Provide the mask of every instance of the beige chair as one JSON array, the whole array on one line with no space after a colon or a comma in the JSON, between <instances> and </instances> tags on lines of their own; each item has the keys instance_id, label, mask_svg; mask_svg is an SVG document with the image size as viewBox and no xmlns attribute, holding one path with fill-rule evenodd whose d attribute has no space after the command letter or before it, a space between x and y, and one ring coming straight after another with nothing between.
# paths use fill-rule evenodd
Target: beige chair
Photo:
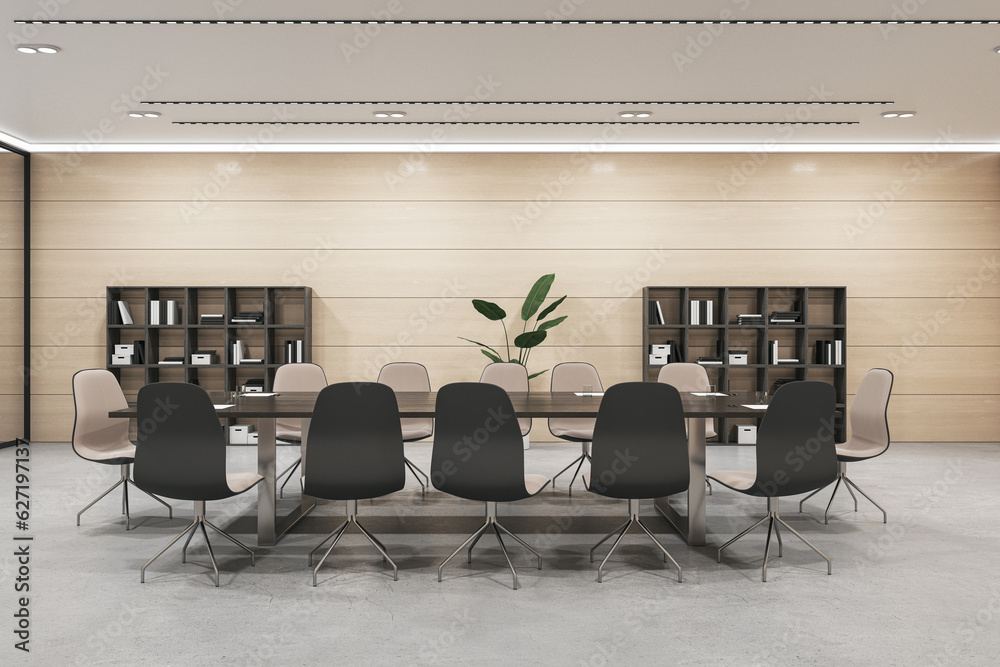
<instances>
[{"instance_id":1,"label":"beige chair","mask_svg":"<svg viewBox=\"0 0 1000 667\"><path fill-rule=\"evenodd\" d=\"M272 389L276 393L287 392L318 392L325 388L328 384L324 371L319 365L311 363L293 363L280 366L276 371ZM302 419L280 418L276 420L276 438L295 443L301 443L302 437ZM301 456L295 462L284 471L277 476L279 480L287 474L286 478L279 488L279 497L283 497L283 489L301 463Z\"/></svg>"},{"instance_id":2,"label":"beige chair","mask_svg":"<svg viewBox=\"0 0 1000 667\"><path fill-rule=\"evenodd\" d=\"M710 382L707 371L704 366L696 363L687 363L679 362L665 365L660 369L657 380L658 382L668 384L674 387L680 392L704 392L709 390ZM705 439L717 436L717 432L714 419L705 418ZM706 479L706 484L711 496L712 488L710 481ZM687 430L688 421L686 418L685 425Z\"/></svg>"},{"instance_id":3,"label":"beige chair","mask_svg":"<svg viewBox=\"0 0 1000 667\"><path fill-rule=\"evenodd\" d=\"M529 382L526 368L521 364L510 362L490 364L484 368L480 381L499 386L509 393L527 393L529 389ZM532 424L532 418L517 418L522 438L529 434Z\"/></svg>"},{"instance_id":4,"label":"beige chair","mask_svg":"<svg viewBox=\"0 0 1000 667\"><path fill-rule=\"evenodd\" d=\"M593 438L595 419L587 418L549 418L548 425L551 434L565 440L581 443L582 454L552 478L553 488L555 488L555 479L574 465L578 465L569 486L569 496L572 492L572 486L585 461L590 460L589 447ZM598 372L591 364L583 362L569 362L557 364L551 371L551 392L579 392L588 384L594 392L602 392L603 390Z\"/></svg>"},{"instance_id":5,"label":"beige chair","mask_svg":"<svg viewBox=\"0 0 1000 667\"><path fill-rule=\"evenodd\" d=\"M409 362L394 362L384 365L380 371L377 382L389 386L397 393L414 392L431 392L431 387L427 370L422 364ZM434 431L434 418L401 418L401 429L404 443L425 439L432 436ZM404 462L421 486L422 495L426 493L426 487L430 485L429 477L411 461L404 457Z\"/></svg>"},{"instance_id":6,"label":"beige chair","mask_svg":"<svg viewBox=\"0 0 1000 667\"><path fill-rule=\"evenodd\" d=\"M850 438L844 444L837 444L836 451L839 469L834 490L824 514L824 521L828 524L828 514L834 498L842 481L854 500L854 511L858 512L858 502L851 489L855 489L883 512L883 523L887 522L887 512L846 475L847 463L866 460L883 454L890 446L890 438L887 417L887 408L893 382L893 374L887 369L876 368L868 371L860 384L850 408L849 417L851 432ZM800 501L800 512L805 501L821 489L817 489Z\"/></svg>"},{"instance_id":7,"label":"beige chair","mask_svg":"<svg viewBox=\"0 0 1000 667\"><path fill-rule=\"evenodd\" d=\"M72 381L75 410L75 420L72 438L73 451L83 459L103 464L120 466L121 476L117 482L80 511L77 516L78 527L82 514L120 485L123 487L122 512L126 517L126 530L130 530L130 521L128 495L128 484L136 485L130 476L130 467L135 457L135 446L129 439L129 420L108 417L110 411L128 408L127 403L118 381L111 372L103 369L85 369L74 374ZM172 519L172 507L153 494L146 494L167 507Z\"/></svg>"}]
</instances>

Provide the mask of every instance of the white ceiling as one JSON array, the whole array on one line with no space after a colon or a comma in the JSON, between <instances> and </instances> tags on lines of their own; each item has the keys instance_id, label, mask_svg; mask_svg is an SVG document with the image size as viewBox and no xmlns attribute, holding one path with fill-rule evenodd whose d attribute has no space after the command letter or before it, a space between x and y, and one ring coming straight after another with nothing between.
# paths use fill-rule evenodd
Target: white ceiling
<instances>
[{"instance_id":1,"label":"white ceiling","mask_svg":"<svg viewBox=\"0 0 1000 667\"><path fill-rule=\"evenodd\" d=\"M121 150L129 147L260 143L282 146L419 144L438 147L480 144L749 145L1000 144L1000 25L873 24L515 25L450 24L440 25L23 25L17 20L397 20L592 20L949 21L1000 20L999 0L350 0L6 0L0 7L5 43L0 51L0 133L34 150L76 149ZM51 56L18 54L16 43L58 45L62 52ZM617 113L632 108L652 111L649 120L623 123ZM402 121L378 122L371 114L380 108L405 111ZM132 119L124 113L133 108L159 111L159 119ZM250 105L179 105L181 101L270 102ZM912 119L882 119L886 110L915 110ZM278 120L286 124L184 124L192 121L266 123ZM876 104L821 104L817 102L867 102ZM300 124L307 121L363 124ZM304 101L340 104L295 105ZM472 98L484 104L461 105Z\"/></svg>"}]
</instances>

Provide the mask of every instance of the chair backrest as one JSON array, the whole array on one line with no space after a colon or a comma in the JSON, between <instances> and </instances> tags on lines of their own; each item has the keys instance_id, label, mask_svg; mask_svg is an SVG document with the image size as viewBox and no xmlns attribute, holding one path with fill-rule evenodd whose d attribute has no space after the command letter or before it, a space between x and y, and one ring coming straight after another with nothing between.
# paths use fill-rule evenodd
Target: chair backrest
<instances>
[{"instance_id":1,"label":"chair backrest","mask_svg":"<svg viewBox=\"0 0 1000 667\"><path fill-rule=\"evenodd\" d=\"M601 495L629 499L647 499L679 493L688 489L690 480L690 466L683 408L679 392L675 387L662 383L629 382L614 385L606 391L600 406L594 432L589 489Z\"/></svg>"},{"instance_id":2,"label":"chair backrest","mask_svg":"<svg viewBox=\"0 0 1000 667\"><path fill-rule=\"evenodd\" d=\"M422 364L411 362L393 362L383 366L378 377L377 382L387 385L397 392L430 392L431 388L428 371ZM408 433L419 433L423 437L428 437L434 433L434 418L402 418L401 422L402 430Z\"/></svg>"},{"instance_id":3,"label":"chair backrest","mask_svg":"<svg viewBox=\"0 0 1000 667\"><path fill-rule=\"evenodd\" d=\"M311 363L294 363L281 365L276 371L272 388L276 392L318 392L328 385L327 379L321 366ZM285 418L277 418L276 423L277 435L301 440L301 419Z\"/></svg>"},{"instance_id":4,"label":"chair backrest","mask_svg":"<svg viewBox=\"0 0 1000 667\"><path fill-rule=\"evenodd\" d=\"M137 441L133 474L136 485L149 493L182 500L216 500L232 496L226 477L226 441L224 431L208 393L200 386L182 382L163 382L145 385L139 391L137 399Z\"/></svg>"},{"instance_id":5,"label":"chair backrest","mask_svg":"<svg viewBox=\"0 0 1000 667\"><path fill-rule=\"evenodd\" d=\"M875 368L868 371L862 380L856 392L849 411L849 418L851 430L850 438L844 446L848 450L852 448L866 449L881 448L882 453L890 446L890 437L887 416L887 408L893 383L893 374L887 369Z\"/></svg>"},{"instance_id":6,"label":"chair backrest","mask_svg":"<svg viewBox=\"0 0 1000 667\"><path fill-rule=\"evenodd\" d=\"M510 362L488 364L484 369L479 382L490 383L501 387L509 393L529 392L529 381L526 368L521 364ZM518 422L522 437L528 434L532 425L532 418L519 418Z\"/></svg>"},{"instance_id":7,"label":"chair backrest","mask_svg":"<svg viewBox=\"0 0 1000 667\"><path fill-rule=\"evenodd\" d=\"M757 473L752 495L771 497L794 495L822 488L836 479L838 471L834 433L835 389L831 384L817 381L799 381L783 384L775 392L758 429L756 447Z\"/></svg>"},{"instance_id":8,"label":"chair backrest","mask_svg":"<svg viewBox=\"0 0 1000 667\"><path fill-rule=\"evenodd\" d=\"M580 392L584 385L590 385L596 393L603 391L603 389L598 372L593 365L583 362L565 362L556 365L551 371L550 390L554 392ZM595 423L594 419L580 418L552 417L548 421L549 429L572 430L592 433Z\"/></svg>"},{"instance_id":9,"label":"chair backrest","mask_svg":"<svg viewBox=\"0 0 1000 667\"><path fill-rule=\"evenodd\" d=\"M335 500L355 500L379 497L404 488L404 462L403 443L397 402L393 390L384 384L368 382L344 382L333 384L321 390L316 403L308 434L308 466L303 477L304 494Z\"/></svg>"},{"instance_id":10,"label":"chair backrest","mask_svg":"<svg viewBox=\"0 0 1000 667\"><path fill-rule=\"evenodd\" d=\"M129 439L129 420L108 417L109 411L128 408L127 402L116 377L110 371L103 369L87 369L76 372L72 380L75 414L72 442L73 449L81 458L115 464L131 463L131 457L110 459L102 453L131 448L132 443Z\"/></svg>"},{"instance_id":11,"label":"chair backrest","mask_svg":"<svg viewBox=\"0 0 1000 667\"><path fill-rule=\"evenodd\" d=\"M675 387L681 392L707 391L710 385L710 381L707 371L703 365L695 363L681 362L676 362L662 366L659 371L657 381L661 383L665 383ZM717 435L714 419L705 418L706 437L713 437Z\"/></svg>"},{"instance_id":12,"label":"chair backrest","mask_svg":"<svg viewBox=\"0 0 1000 667\"><path fill-rule=\"evenodd\" d=\"M503 502L523 499L530 495L525 488L523 444L515 412L505 389L489 383L452 383L439 388L436 401L437 429L433 444L430 478L435 488L458 497L474 500Z\"/></svg>"}]
</instances>

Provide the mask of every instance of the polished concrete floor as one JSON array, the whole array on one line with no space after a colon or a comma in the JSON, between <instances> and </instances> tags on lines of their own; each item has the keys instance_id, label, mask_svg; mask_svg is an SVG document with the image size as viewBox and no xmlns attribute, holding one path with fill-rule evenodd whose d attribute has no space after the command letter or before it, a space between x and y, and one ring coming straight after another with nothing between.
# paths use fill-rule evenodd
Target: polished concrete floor
<instances>
[{"instance_id":1,"label":"polished concrete floor","mask_svg":"<svg viewBox=\"0 0 1000 667\"><path fill-rule=\"evenodd\" d=\"M500 506L500 521L543 553L543 569L508 539L522 587L515 591L495 538L483 537L471 566L458 556L437 583L436 565L480 525L483 506L430 491L424 500L411 476L403 492L360 505L359 520L383 541L400 567L398 582L361 535L349 534L334 551L313 589L305 554L344 517L343 503L324 503L278 546L257 548L257 563L214 534L213 547L220 564L222 587L215 589L203 540L196 536L184 565L176 545L149 568L145 584L139 583L139 568L190 521L191 504L176 502L173 520L151 499L131 493L134 529L126 534L118 495L104 499L75 525L76 512L116 479L116 469L79 460L65 443L31 446L29 531L14 531L14 450L0 450L0 486L8 544L0 561L0 611L6 620L0 665L420 665L517 664L588 665L996 665L1000 657L1000 447L996 444L895 444L884 457L851 466L848 474L889 511L889 523L862 498L857 514L847 493L838 494L828 526L821 519L829 492L818 494L799 515L796 499L783 499L782 516L833 560L833 576L827 576L825 562L788 534L782 559L772 555L766 584L760 575L765 533L761 528L726 551L721 564L716 562L716 547L763 515L764 503L721 488L708 498L709 547L688 547L646 501L642 518L685 570L682 584L644 535L630 533L609 562L601 585L587 555L591 545L625 519L626 503L595 497L578 486L569 498L564 476L557 487L529 500ZM209 504L209 518L255 547L255 493ZM575 445L539 443L526 453L526 471L552 475L579 452ZM708 452L708 470L753 466L752 448L715 446ZM19 566L10 546L15 533L30 536L30 593L13 592ZM22 594L30 597L30 655L15 651L12 618ZM254 449L230 447L230 470L255 470ZM426 470L430 461L429 443L407 445L408 456ZM278 463L293 459L293 450L282 447Z\"/></svg>"}]
</instances>

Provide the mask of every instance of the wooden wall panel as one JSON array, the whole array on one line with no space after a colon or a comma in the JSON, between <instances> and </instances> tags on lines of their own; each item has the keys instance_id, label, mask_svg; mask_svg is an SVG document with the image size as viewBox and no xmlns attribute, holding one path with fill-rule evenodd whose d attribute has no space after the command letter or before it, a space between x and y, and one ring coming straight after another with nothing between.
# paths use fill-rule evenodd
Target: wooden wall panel
<instances>
[{"instance_id":1,"label":"wooden wall panel","mask_svg":"<svg viewBox=\"0 0 1000 667\"><path fill-rule=\"evenodd\" d=\"M1000 351L995 333L1000 320L1000 155L699 154L513 155L426 155L415 173L400 173L411 154L89 155L72 169L62 169L63 155L36 156L33 354L42 370L34 380L36 438L67 439L73 421L68 382L75 370L104 363L103 302L106 284L307 284L314 288L314 356L332 380L373 379L382 363L415 359L430 367L433 384L476 379L487 359L457 335L502 345L502 329L472 311L472 297L499 301L515 324L523 295L538 274L556 272L554 295L570 295L559 313L571 316L531 358L532 371L568 360L590 360L608 385L640 375L640 293L643 285L847 285L849 298L849 393L870 366L890 367L898 375L891 410L895 440L997 440ZM943 310L948 319L933 336L921 326ZM532 387L546 388L544 375Z\"/></svg>"},{"instance_id":2,"label":"wooden wall panel","mask_svg":"<svg viewBox=\"0 0 1000 667\"><path fill-rule=\"evenodd\" d=\"M33 161L37 201L107 200L176 201L194 208L221 200L288 201L346 200L538 200L758 200L781 201L818 200L997 200L1000 195L1000 155L990 154L764 154L756 162L746 154L605 154L251 154L96 154L85 156L77 168L66 169L66 155L40 153ZM419 170L408 166L411 159L421 162Z\"/></svg>"},{"instance_id":3,"label":"wooden wall panel","mask_svg":"<svg viewBox=\"0 0 1000 667\"><path fill-rule=\"evenodd\" d=\"M0 394L0 443L24 436L22 427L23 417L23 394ZM58 418L60 422L64 422L64 416L60 415ZM70 417L70 424L72 424L72 417ZM69 438L60 438L61 441Z\"/></svg>"},{"instance_id":4,"label":"wooden wall panel","mask_svg":"<svg viewBox=\"0 0 1000 667\"><path fill-rule=\"evenodd\" d=\"M479 202L295 202L214 202L197 216L187 216L178 202L95 201L73 202L38 202L34 214L47 223L34 231L32 246L37 249L132 249L212 247L239 249L461 249L471 247L505 248L618 249L657 247L676 249L927 249L996 247L1000 241L1000 205L993 202L895 202L876 217L868 213L868 202L794 202L777 208L770 202L700 201L662 202L609 201L605 202L556 201L542 206L522 201L494 200ZM275 236L274 225L281 225L282 233Z\"/></svg>"},{"instance_id":5,"label":"wooden wall panel","mask_svg":"<svg viewBox=\"0 0 1000 667\"><path fill-rule=\"evenodd\" d=\"M19 155L0 150L0 201L19 202L23 202L23 157Z\"/></svg>"},{"instance_id":6,"label":"wooden wall panel","mask_svg":"<svg viewBox=\"0 0 1000 667\"><path fill-rule=\"evenodd\" d=\"M848 302L848 345L894 347L905 348L912 346L996 346L1000 329L1000 300L993 298L963 298L957 292L950 297L940 298L850 298Z\"/></svg>"},{"instance_id":7,"label":"wooden wall panel","mask_svg":"<svg viewBox=\"0 0 1000 667\"><path fill-rule=\"evenodd\" d=\"M0 345L21 345L21 341L23 334L23 300L19 298L0 298Z\"/></svg>"},{"instance_id":8,"label":"wooden wall panel","mask_svg":"<svg viewBox=\"0 0 1000 667\"><path fill-rule=\"evenodd\" d=\"M585 297L634 296L643 284L692 284L849 285L851 296L945 297L959 287L976 286L978 297L1000 297L1000 280L985 282L977 277L985 271L996 277L998 268L995 252L984 250L956 250L947 252L904 250L873 257L871 253L841 250L759 251L583 250L562 253L545 250L441 250L419 251L387 250L328 251L261 250L249 252L210 249L137 252L122 250L34 250L33 295L40 298L73 296L83 298L103 296L106 284L176 284L179 277L188 277L188 284L203 285L242 284L309 285L322 297L382 297L388 287L401 297L436 297L444 291L469 290L486 298L523 295L538 274L556 272L562 291Z\"/></svg>"},{"instance_id":9,"label":"wooden wall panel","mask_svg":"<svg viewBox=\"0 0 1000 667\"><path fill-rule=\"evenodd\" d=\"M31 435L32 442L69 442L72 437L74 418L74 405L72 393L55 395L44 394L38 395L32 394L32 418ZM46 415L40 419L39 415Z\"/></svg>"}]
</instances>

